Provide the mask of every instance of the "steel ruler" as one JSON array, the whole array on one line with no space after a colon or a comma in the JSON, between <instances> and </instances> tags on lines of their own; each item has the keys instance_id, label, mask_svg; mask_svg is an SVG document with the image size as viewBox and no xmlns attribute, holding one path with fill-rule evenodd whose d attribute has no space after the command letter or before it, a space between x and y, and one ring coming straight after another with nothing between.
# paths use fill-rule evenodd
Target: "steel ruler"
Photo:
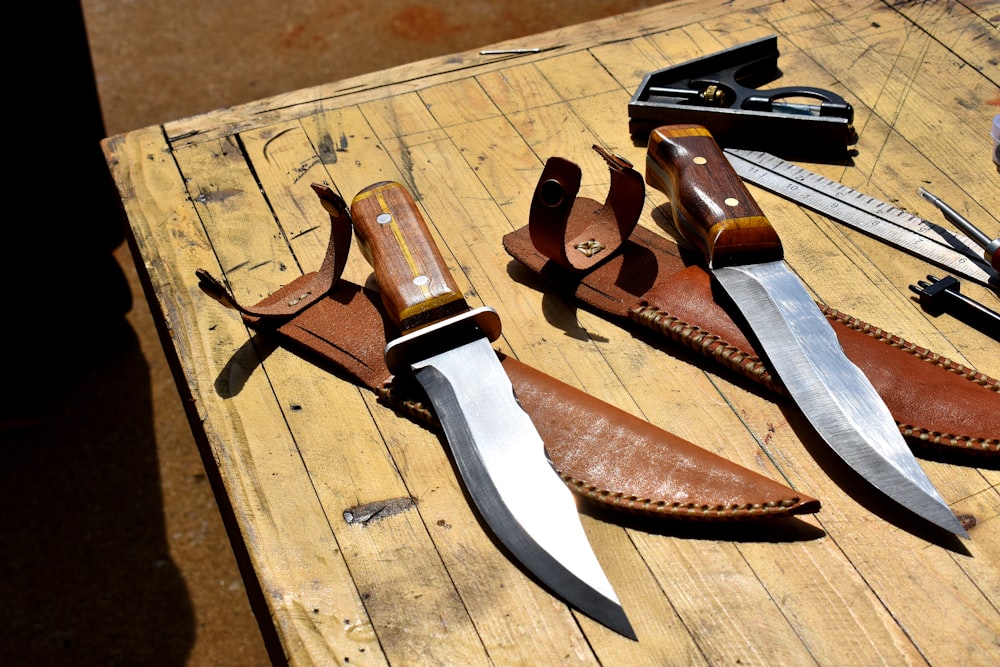
<instances>
[{"instance_id":1,"label":"steel ruler","mask_svg":"<svg viewBox=\"0 0 1000 667\"><path fill-rule=\"evenodd\" d=\"M970 280L996 289L1000 284L1000 277L983 257L983 250L972 239L930 222L765 152L726 148L725 154L739 175L745 180L929 262Z\"/></svg>"}]
</instances>

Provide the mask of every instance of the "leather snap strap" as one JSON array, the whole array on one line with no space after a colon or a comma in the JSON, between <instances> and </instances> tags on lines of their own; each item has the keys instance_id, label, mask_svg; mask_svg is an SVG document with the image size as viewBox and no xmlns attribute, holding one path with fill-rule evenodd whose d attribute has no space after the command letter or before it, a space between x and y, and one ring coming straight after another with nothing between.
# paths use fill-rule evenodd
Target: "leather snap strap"
<instances>
[{"instance_id":1,"label":"leather snap strap","mask_svg":"<svg viewBox=\"0 0 1000 667\"><path fill-rule=\"evenodd\" d=\"M625 158L611 153L595 144L593 148L608 164L611 177L610 189L604 204L578 195L582 173L578 165L564 158L553 157L548 160L535 189L529 215L529 230L531 241L539 253L563 267L575 271L587 271L610 257L631 234L637 223L644 204L644 179Z\"/></svg>"},{"instance_id":2,"label":"leather snap strap","mask_svg":"<svg viewBox=\"0 0 1000 667\"><path fill-rule=\"evenodd\" d=\"M241 305L222 282L203 269L196 270L201 290L224 305L250 317L264 319L286 319L300 312L329 293L340 278L345 267L352 240L352 223L348 207L342 198L327 186L315 183L310 185L319 198L322 206L328 212L331 223L331 232L325 256L319 271L292 296L277 302L257 304L251 307Z\"/></svg>"}]
</instances>

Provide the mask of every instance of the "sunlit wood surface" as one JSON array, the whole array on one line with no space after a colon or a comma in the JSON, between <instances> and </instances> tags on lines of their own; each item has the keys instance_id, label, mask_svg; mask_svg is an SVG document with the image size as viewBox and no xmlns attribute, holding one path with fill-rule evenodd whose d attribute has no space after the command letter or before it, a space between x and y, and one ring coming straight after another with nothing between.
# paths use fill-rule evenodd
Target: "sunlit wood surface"
<instances>
[{"instance_id":1,"label":"sunlit wood surface","mask_svg":"<svg viewBox=\"0 0 1000 667\"><path fill-rule=\"evenodd\" d=\"M515 280L501 238L526 223L532 192L546 158L557 154L582 165L583 195L603 200L608 175L594 142L642 166L645 150L628 136L627 103L644 73L771 34L778 34L784 78L775 85L811 85L838 91L854 105L860 138L852 165L805 164L808 168L928 219L944 222L916 190L927 186L993 237L1000 235L1000 179L991 160L990 121L1000 108L997 2L943 3L791 0L677 1L656 8L496 47L538 47L541 52L511 57L461 53L114 136L104 146L127 213L137 259L205 456L262 626L276 653L295 665L516 665L585 664L630 665L993 665L1000 662L1000 476L995 468L921 458L921 465L956 513L974 518L970 541L937 543L873 495L843 485L793 407L772 401L691 354L649 342L529 281ZM543 371L706 448L823 501L818 515L746 527L629 520L583 512L584 527L638 634L638 643L617 635L553 599L498 551L468 505L438 436L379 403L374 395L249 332L237 314L210 300L197 288L196 268L227 278L239 299L251 304L320 264L330 228L309 183L326 182L349 201L360 189L384 179L410 187L460 287L473 305L493 305L505 320L499 348ZM819 300L994 377L1000 376L998 344L951 316L930 317L914 303L907 285L941 270L751 186L784 243L788 262ZM401 498L416 500L409 508L377 521L347 523L343 512L356 505ZM344 277L362 284L372 270L355 249ZM998 299L986 289L964 281L962 291L997 310ZM662 233L649 214L665 197L650 188L641 224Z\"/></svg>"}]
</instances>

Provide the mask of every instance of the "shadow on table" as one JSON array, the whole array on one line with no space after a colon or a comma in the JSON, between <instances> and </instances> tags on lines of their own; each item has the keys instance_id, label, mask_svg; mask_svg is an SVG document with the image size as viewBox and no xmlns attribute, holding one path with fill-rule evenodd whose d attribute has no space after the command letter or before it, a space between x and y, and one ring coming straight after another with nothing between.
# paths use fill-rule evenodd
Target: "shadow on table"
<instances>
[{"instance_id":1,"label":"shadow on table","mask_svg":"<svg viewBox=\"0 0 1000 667\"><path fill-rule=\"evenodd\" d=\"M27 342L19 349L4 348L5 366L16 371L4 377L10 396L4 407L0 438L0 594L0 624L4 629L0 643L0 664L16 665L183 665L195 639L195 623L189 595L168 550L152 416L149 368L134 333L123 317L102 334L105 350L92 343L69 352L69 344L84 341L67 331L64 355Z\"/></svg>"},{"instance_id":2,"label":"shadow on table","mask_svg":"<svg viewBox=\"0 0 1000 667\"><path fill-rule=\"evenodd\" d=\"M150 368L125 315L131 307L130 287L112 253L124 238L119 208L99 145L104 131L81 9L77 3L57 3L57 7L33 4L25 24L29 41L57 44L62 55L57 66L29 57L11 76L9 86L33 106L18 116L7 147L17 176L8 180L7 195L19 203L3 221L4 243L0 248L0 281L5 293L0 353L4 394L0 413L0 665L184 665L196 632L191 600L168 550L152 414Z\"/></svg>"}]
</instances>

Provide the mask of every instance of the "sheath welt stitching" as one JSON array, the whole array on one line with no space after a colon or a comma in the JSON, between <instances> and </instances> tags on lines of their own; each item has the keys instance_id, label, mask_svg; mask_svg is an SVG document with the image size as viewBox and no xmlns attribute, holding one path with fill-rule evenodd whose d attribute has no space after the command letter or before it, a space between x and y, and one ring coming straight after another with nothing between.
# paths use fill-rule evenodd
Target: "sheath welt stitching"
<instances>
[{"instance_id":1,"label":"sheath welt stitching","mask_svg":"<svg viewBox=\"0 0 1000 667\"><path fill-rule=\"evenodd\" d=\"M764 516L785 513L800 503L801 499L797 497L764 503L749 503L729 505L714 505L661 501L613 492L600 488L566 474L561 474L563 481L580 494L599 503L612 505L618 508L646 514L666 514L687 518L722 518L742 516Z\"/></svg>"},{"instance_id":2,"label":"sheath welt stitching","mask_svg":"<svg viewBox=\"0 0 1000 667\"><path fill-rule=\"evenodd\" d=\"M645 326L666 335L672 339L706 356L717 358L723 364L778 393L787 396L787 392L782 384L776 381L759 357L747 353L719 337L653 306L644 304L638 307L630 308L629 314L632 319Z\"/></svg>"},{"instance_id":3,"label":"sheath welt stitching","mask_svg":"<svg viewBox=\"0 0 1000 667\"><path fill-rule=\"evenodd\" d=\"M826 317L842 324L925 361L941 367L966 379L980 385L989 390L1000 393L1000 381L976 370L953 361L943 356L909 342L898 336L828 306L820 304L821 309Z\"/></svg>"},{"instance_id":4,"label":"sheath welt stitching","mask_svg":"<svg viewBox=\"0 0 1000 667\"><path fill-rule=\"evenodd\" d=\"M714 357L730 368L784 396L788 395L784 387L775 380L758 357L746 353L715 335L648 304L643 304L629 309L630 318L645 326L661 333L708 357ZM875 339L944 369L994 392L1000 392L1000 383L994 378L909 342L902 338L823 304L818 304L825 316ZM934 432L923 428L896 422L902 435L917 439L926 444L971 451L994 452L1000 451L1000 440Z\"/></svg>"}]
</instances>

